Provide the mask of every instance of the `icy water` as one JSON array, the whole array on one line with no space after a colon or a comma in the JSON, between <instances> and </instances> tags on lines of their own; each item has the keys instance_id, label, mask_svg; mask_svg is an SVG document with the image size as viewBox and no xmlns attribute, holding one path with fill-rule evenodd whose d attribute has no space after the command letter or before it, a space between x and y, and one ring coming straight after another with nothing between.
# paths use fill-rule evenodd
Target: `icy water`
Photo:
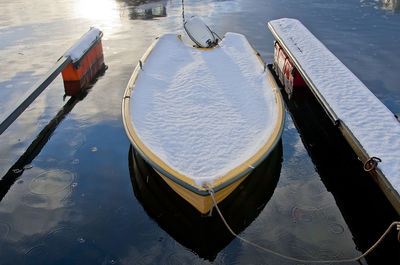
<instances>
[{"instance_id":1,"label":"icy water","mask_svg":"<svg viewBox=\"0 0 400 265\"><path fill-rule=\"evenodd\" d=\"M64 99L62 79L58 77L0 138L0 264L302 264L264 252L234 238L227 231L216 214L212 217L201 216L171 191L143 161L132 152L121 121L121 104L123 92L135 65L156 36L169 32L182 32L181 1L75 0L0 1L0 118L56 61L71 45L93 25L104 31L103 46L107 70L79 101ZM285 255L308 260L352 258L359 255L375 242L391 222L399 219L370 177L361 170L360 163L307 91L298 91L290 99L286 98L287 108L286 123L281 143L273 153L220 207L233 229L243 237L267 248ZM229 31L245 34L266 63L273 63L273 38L266 25L267 20L291 16L300 20L346 65L353 71L390 110L400 114L400 3L396 0L269 0L203 0L186 0L184 14L201 16L219 36ZM361 264L400 264L400 246L393 231L382 245L363 260Z\"/></svg>"}]
</instances>

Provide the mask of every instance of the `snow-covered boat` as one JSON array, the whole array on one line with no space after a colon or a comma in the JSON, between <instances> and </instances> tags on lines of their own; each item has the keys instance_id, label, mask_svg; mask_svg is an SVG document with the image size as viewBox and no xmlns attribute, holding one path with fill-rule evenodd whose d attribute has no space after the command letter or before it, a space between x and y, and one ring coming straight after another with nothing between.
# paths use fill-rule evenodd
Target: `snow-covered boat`
<instances>
[{"instance_id":1,"label":"snow-covered boat","mask_svg":"<svg viewBox=\"0 0 400 265\"><path fill-rule=\"evenodd\" d=\"M284 110L280 92L268 69L243 35L228 32L220 43L212 48L197 48L183 44L180 35L168 34L156 39L139 62L134 71L125 91L122 106L122 116L127 135L136 150L155 170L172 189L202 213L207 213L213 207L211 192L218 203L228 196L252 171L260 163L268 156L280 139L284 123Z\"/></svg>"}]
</instances>

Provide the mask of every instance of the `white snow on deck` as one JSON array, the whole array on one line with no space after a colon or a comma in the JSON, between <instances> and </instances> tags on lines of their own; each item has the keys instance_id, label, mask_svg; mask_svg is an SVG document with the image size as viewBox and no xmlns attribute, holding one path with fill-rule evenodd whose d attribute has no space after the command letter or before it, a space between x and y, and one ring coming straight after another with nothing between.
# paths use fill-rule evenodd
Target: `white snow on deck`
<instances>
[{"instance_id":1,"label":"white snow on deck","mask_svg":"<svg viewBox=\"0 0 400 265\"><path fill-rule=\"evenodd\" d=\"M64 57L71 57L73 63L74 62L79 61L84 54L89 50L96 41L100 38L101 32L99 29L95 28L91 28L88 32L83 35L80 40L73 45L64 55Z\"/></svg>"},{"instance_id":2,"label":"white snow on deck","mask_svg":"<svg viewBox=\"0 0 400 265\"><path fill-rule=\"evenodd\" d=\"M219 46L211 50L200 50L186 46L178 39L177 35L163 35L144 64L132 92L130 110L131 120L138 135L149 149L172 168L194 180L199 187L206 182L210 183L245 161L253 155L265 144L277 122L277 111L275 95L262 65L244 36L229 32Z\"/></svg>"},{"instance_id":3,"label":"white snow on deck","mask_svg":"<svg viewBox=\"0 0 400 265\"><path fill-rule=\"evenodd\" d=\"M400 124L389 109L341 62L306 28L296 19L284 18L268 22L271 27L287 47L330 106L342 122L344 122L368 153L370 157L375 156L383 160L377 165L399 194L400 192Z\"/></svg>"}]
</instances>

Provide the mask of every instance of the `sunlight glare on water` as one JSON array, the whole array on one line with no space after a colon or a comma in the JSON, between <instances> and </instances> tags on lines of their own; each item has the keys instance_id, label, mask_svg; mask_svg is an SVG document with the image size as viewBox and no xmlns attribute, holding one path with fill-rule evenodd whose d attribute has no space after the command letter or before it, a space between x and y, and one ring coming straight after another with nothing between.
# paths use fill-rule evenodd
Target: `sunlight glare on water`
<instances>
[{"instance_id":1,"label":"sunlight glare on water","mask_svg":"<svg viewBox=\"0 0 400 265\"><path fill-rule=\"evenodd\" d=\"M108 22L111 23L119 19L118 4L113 0L82 0L78 1L75 1L74 6L74 11L77 16L80 17L92 20L100 20L106 23Z\"/></svg>"}]
</instances>

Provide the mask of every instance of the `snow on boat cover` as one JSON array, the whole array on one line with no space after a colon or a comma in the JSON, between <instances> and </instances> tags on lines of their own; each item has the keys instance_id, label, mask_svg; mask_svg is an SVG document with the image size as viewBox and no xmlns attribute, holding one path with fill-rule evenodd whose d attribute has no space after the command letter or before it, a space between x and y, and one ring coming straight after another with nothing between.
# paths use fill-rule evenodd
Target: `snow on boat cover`
<instances>
[{"instance_id":1,"label":"snow on boat cover","mask_svg":"<svg viewBox=\"0 0 400 265\"><path fill-rule=\"evenodd\" d=\"M304 26L296 19L283 18L276 20L270 21L269 26L275 35L291 52L297 65L306 73L308 79L312 81L319 92L339 119L347 126L369 155L381 158L382 162L377 166L400 194L400 124L392 113L377 97Z\"/></svg>"},{"instance_id":2,"label":"snow on boat cover","mask_svg":"<svg viewBox=\"0 0 400 265\"><path fill-rule=\"evenodd\" d=\"M278 126L279 137L276 132L273 141L279 140L283 125L280 94L276 87L272 87L271 82L253 49L243 35L228 32L220 45L212 50L197 49L184 45L177 35L169 34L162 36L152 50L137 78L132 91L130 103L130 118L137 135L152 153L171 168L191 179L200 187L205 183L212 183L239 165L245 163L261 149L269 141ZM254 166L250 164L245 167Z\"/></svg>"}]
</instances>

